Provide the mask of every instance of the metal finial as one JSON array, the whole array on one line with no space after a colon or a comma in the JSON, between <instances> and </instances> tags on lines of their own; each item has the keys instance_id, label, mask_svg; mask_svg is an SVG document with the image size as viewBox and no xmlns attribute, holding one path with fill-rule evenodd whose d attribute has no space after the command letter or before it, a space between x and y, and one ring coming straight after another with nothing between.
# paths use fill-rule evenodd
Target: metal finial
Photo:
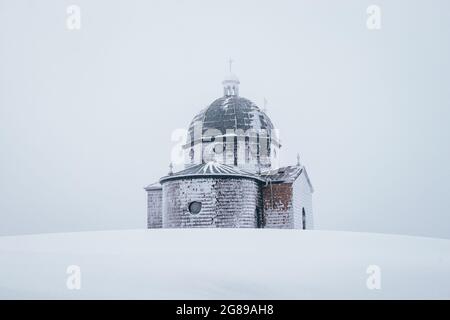
<instances>
[{"instance_id":1,"label":"metal finial","mask_svg":"<svg viewBox=\"0 0 450 320\"><path fill-rule=\"evenodd\" d=\"M173 166L172 161L169 165L169 175L172 175L173 173Z\"/></svg>"},{"instance_id":2,"label":"metal finial","mask_svg":"<svg viewBox=\"0 0 450 320\"><path fill-rule=\"evenodd\" d=\"M300 156L298 152L297 155L297 166L298 166L302 165L300 163Z\"/></svg>"},{"instance_id":3,"label":"metal finial","mask_svg":"<svg viewBox=\"0 0 450 320\"><path fill-rule=\"evenodd\" d=\"M264 113L267 113L267 106L268 102L266 98L264 96L264 100L263 109Z\"/></svg>"},{"instance_id":4,"label":"metal finial","mask_svg":"<svg viewBox=\"0 0 450 320\"><path fill-rule=\"evenodd\" d=\"M231 74L232 70L232 65L234 61L230 58L229 61L229 71Z\"/></svg>"}]
</instances>

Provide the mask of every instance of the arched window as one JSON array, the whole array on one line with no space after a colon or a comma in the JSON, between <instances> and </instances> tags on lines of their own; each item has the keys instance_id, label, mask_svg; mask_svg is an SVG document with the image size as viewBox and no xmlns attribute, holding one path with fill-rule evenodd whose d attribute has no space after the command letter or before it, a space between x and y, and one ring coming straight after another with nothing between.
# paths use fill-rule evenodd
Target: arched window
<instances>
[{"instance_id":1,"label":"arched window","mask_svg":"<svg viewBox=\"0 0 450 320\"><path fill-rule=\"evenodd\" d=\"M237 166L238 164L238 140L236 135L234 138L234 148L233 153L234 161L234 165Z\"/></svg>"},{"instance_id":2,"label":"arched window","mask_svg":"<svg viewBox=\"0 0 450 320\"><path fill-rule=\"evenodd\" d=\"M245 163L249 163L250 161L250 153L251 153L249 141L249 137L247 135L245 138Z\"/></svg>"},{"instance_id":3,"label":"arched window","mask_svg":"<svg viewBox=\"0 0 450 320\"><path fill-rule=\"evenodd\" d=\"M302 211L302 229L305 230L306 228L306 216L305 209L303 206Z\"/></svg>"}]
</instances>

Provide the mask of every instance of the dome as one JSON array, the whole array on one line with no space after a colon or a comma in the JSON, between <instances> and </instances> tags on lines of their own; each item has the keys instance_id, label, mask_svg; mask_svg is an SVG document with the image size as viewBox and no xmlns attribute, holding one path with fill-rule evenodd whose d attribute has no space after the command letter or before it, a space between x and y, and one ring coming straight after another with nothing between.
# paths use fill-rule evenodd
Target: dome
<instances>
[{"instance_id":1,"label":"dome","mask_svg":"<svg viewBox=\"0 0 450 320\"><path fill-rule=\"evenodd\" d=\"M188 131L188 136L192 142L194 135L194 126L200 122L202 126L202 134L209 129L215 129L219 131L223 134L227 134L227 130L242 130L245 132L250 129L258 133L265 130L270 136L274 127L269 118L258 106L248 99L238 96L224 96L218 99L217 99L195 116L190 125Z\"/></svg>"},{"instance_id":2,"label":"dome","mask_svg":"<svg viewBox=\"0 0 450 320\"><path fill-rule=\"evenodd\" d=\"M194 117L189 126L186 142L183 146L185 161L185 168L195 165L214 161L222 164L231 165L252 173L257 173L271 168L272 162L278 159L277 155L281 145L278 139L277 132L268 116L253 102L239 95L239 80L228 78L223 82L224 95L214 101L207 107L202 110Z\"/></svg>"}]
</instances>

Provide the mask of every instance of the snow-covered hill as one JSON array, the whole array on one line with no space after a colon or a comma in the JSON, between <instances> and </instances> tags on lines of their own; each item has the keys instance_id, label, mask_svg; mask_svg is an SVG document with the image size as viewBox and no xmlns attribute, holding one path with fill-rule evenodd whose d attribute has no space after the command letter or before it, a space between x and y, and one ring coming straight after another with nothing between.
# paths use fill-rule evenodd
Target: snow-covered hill
<instances>
[{"instance_id":1,"label":"snow-covered hill","mask_svg":"<svg viewBox=\"0 0 450 320\"><path fill-rule=\"evenodd\" d=\"M354 298L367 299L416 298L450 298L450 240L388 235L341 232L255 229L173 229L90 232L0 237L0 298L53 298L74 299L85 298L188 299L253 299ZM69 290L65 284L69 276L66 272L69 265L79 266L81 271L81 290ZM369 274L365 272L370 265L379 266L381 273L381 290L368 290L366 283Z\"/></svg>"}]
</instances>

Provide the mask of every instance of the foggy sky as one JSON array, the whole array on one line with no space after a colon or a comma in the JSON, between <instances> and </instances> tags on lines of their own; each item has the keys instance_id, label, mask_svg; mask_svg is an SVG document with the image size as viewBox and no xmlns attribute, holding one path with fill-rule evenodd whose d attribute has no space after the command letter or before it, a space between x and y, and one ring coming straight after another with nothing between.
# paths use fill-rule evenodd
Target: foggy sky
<instances>
[{"instance_id":1,"label":"foggy sky","mask_svg":"<svg viewBox=\"0 0 450 320\"><path fill-rule=\"evenodd\" d=\"M269 116L280 132L282 165L295 164L298 152L314 185L313 206L316 228L323 229L396 233L450 238L449 149L450 127L450 5L448 1L278 1L206 0L172 1L0 0L0 235L14 234L146 227L146 195L143 188L167 173L172 146L171 135L174 130L187 127L194 115L222 94L221 81L228 71L227 59L234 58L233 71L241 78L240 94L261 106L266 97ZM81 7L81 30L71 31L66 28L66 7L72 3ZM368 30L366 8L373 3L382 8L382 30Z\"/></svg>"}]
</instances>

